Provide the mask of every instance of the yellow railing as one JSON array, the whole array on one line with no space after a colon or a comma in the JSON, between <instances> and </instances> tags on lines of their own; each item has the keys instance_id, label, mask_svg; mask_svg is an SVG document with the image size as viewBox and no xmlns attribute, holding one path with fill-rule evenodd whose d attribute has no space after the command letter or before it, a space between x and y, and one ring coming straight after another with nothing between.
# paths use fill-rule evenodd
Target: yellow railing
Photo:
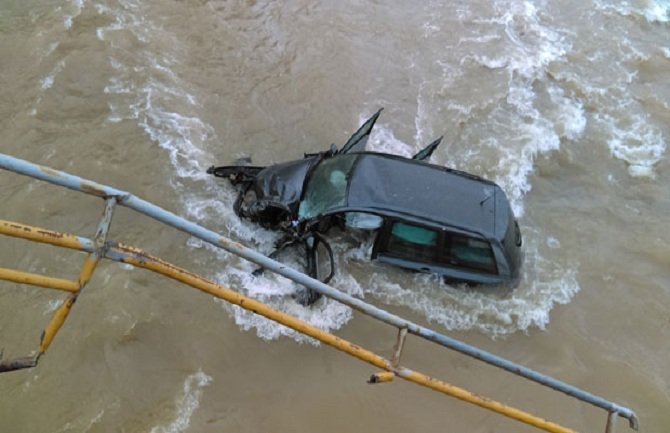
<instances>
[{"instance_id":1,"label":"yellow railing","mask_svg":"<svg viewBox=\"0 0 670 433\"><path fill-rule=\"evenodd\" d=\"M393 362L373 352L318 328L260 302L162 260L136 248L113 242L107 242L101 250L87 255L78 281L68 281L20 271L0 268L0 279L71 292L57 309L44 332L38 349L34 355L0 364L0 371L4 371L35 366L40 358L46 351L66 319L74 303L91 276L100 258L104 257L149 270L188 285L201 291L268 318L368 363L384 371L373 375L369 381L375 383L390 381L395 376L482 407L550 432L563 433L574 431L522 411L412 370L397 364L406 332L400 332ZM85 251L85 246L80 237L0 219L0 234L47 243L57 246ZM102 231L100 239L104 238L106 231Z\"/></svg>"}]
</instances>

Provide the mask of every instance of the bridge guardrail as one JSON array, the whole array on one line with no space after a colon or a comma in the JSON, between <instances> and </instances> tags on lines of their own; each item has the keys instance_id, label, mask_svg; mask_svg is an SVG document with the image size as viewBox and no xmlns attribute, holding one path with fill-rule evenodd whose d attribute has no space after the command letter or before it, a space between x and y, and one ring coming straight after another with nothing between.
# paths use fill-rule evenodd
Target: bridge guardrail
<instances>
[{"instance_id":1,"label":"bridge guardrail","mask_svg":"<svg viewBox=\"0 0 670 433\"><path fill-rule=\"evenodd\" d=\"M606 433L614 432L617 416L627 419L631 428L638 430L638 418L632 410L573 386L409 321L342 292L242 245L126 192L60 171L30 163L8 155L0 154L0 168L105 199L105 209L93 239L48 230L0 220L0 234L21 238L87 252L78 281L70 281L8 269L0 268L0 279L67 291L69 295L56 311L42 337L38 351L32 355L3 362L0 355L0 372L32 367L36 365L65 321L77 298L85 287L100 260L104 258L144 268L169 277L281 323L384 370L370 377L370 383L386 382L399 377L469 402L550 432L569 432L574 431L561 426L406 368L398 365L407 334L412 334L566 394L605 410L607 414ZM138 249L106 239L116 205L126 207L223 249L281 275L398 329L398 335L393 357L389 360L254 300L150 255Z\"/></svg>"}]
</instances>

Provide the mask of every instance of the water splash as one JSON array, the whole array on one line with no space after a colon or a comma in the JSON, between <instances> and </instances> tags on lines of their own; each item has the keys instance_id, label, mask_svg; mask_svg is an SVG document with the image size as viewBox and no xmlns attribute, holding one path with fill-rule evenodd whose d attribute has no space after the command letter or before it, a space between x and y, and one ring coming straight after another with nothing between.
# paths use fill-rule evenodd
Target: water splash
<instances>
[{"instance_id":1,"label":"water splash","mask_svg":"<svg viewBox=\"0 0 670 433\"><path fill-rule=\"evenodd\" d=\"M447 154L446 165L483 175L499 183L509 196L514 211L519 217L524 214L523 198L532 188L529 178L533 174L535 159L559 149L561 138L576 139L583 133L586 121L581 103L554 86L547 90L551 108L537 109L539 97L546 101L547 95L539 95L535 84L546 81L548 64L562 60L572 47L565 31L551 27L538 7L527 1L508 0L494 2L489 16L478 15L468 9L459 10L457 25L461 25L463 32L456 45L443 52L439 64L442 70L443 82L423 82L418 99L419 107L416 118L417 135L425 140L427 135L433 135L435 121L451 122L451 130L459 131L451 143L446 139L442 154ZM482 80L479 90L468 78L474 74L481 75L481 67L489 69L488 80ZM441 34L428 33L425 43L430 46L447 43ZM434 14L435 27L446 27L453 17ZM425 58L423 69L431 71L433 59ZM491 167L490 161L499 161L498 167ZM434 115L446 111L447 116ZM413 61L422 64L422 58Z\"/></svg>"},{"instance_id":2,"label":"water splash","mask_svg":"<svg viewBox=\"0 0 670 433\"><path fill-rule=\"evenodd\" d=\"M180 195L188 217L200 222L223 221L223 231L266 252L270 251L277 235L238 219L232 210L235 193L204 173L205 162L212 158L204 150L207 142L216 139L215 130L199 117L201 108L188 83L173 73L172 67L179 59L180 43L159 26L152 24L141 3L126 0L121 4L132 3L132 7L100 8L101 13L115 15L114 23L98 30L98 36L123 53L110 61L117 74L105 89L107 93L116 95L121 102L111 106L110 121L133 119L143 128L151 139L169 153L175 175L171 182ZM523 198L529 190L534 161L538 156L558 149L562 138L575 140L583 133L585 123L582 104L555 87L546 91L557 115L549 118L535 106L537 97L532 83L543 78L545 65L563 55L568 46L560 33L543 25L536 9L527 2L514 2L511 10L498 3L499 13L496 18L479 20L478 25L495 30L500 38L473 38L463 43L485 44L503 40L508 41L510 49L498 57L473 56L468 67L501 67L508 73L508 85L502 94L482 103L490 116L480 118L477 105L462 111L469 124L462 137L473 145L469 152L452 152L454 166L491 177L506 189L518 214L523 214ZM350 249L350 243L334 242L337 273L331 284L336 288L359 297L372 297L388 304L408 307L432 321L450 329L477 329L492 335L504 335L534 327L544 328L549 320L549 313L555 304L569 301L578 289L574 265L556 264L541 258L551 256L544 250L531 255L522 286L514 292L477 291L447 286L437 277L411 274L396 269L378 268L368 262L370 242ZM255 278L251 274L255 266L192 238L189 247L211 249L228 268L216 276L217 280L325 330L339 329L354 317L348 307L324 298L311 308L304 308L289 296L298 288L293 282L269 273ZM316 343L311 339L245 310L222 303L240 328L255 331L260 338L269 339L287 336L301 342ZM370 148L406 156L412 155L418 148L400 141L381 121L370 141ZM431 122L436 118L430 104L440 103L425 96L434 88L427 81L422 85L416 121L417 137L432 135ZM458 67L445 60L441 64L451 83L459 78ZM288 254L281 260L299 269L303 268L299 254ZM160 38L166 51L158 51L151 41ZM540 244L541 235L534 234L529 242ZM198 184L198 193L187 187L194 182ZM450 87L441 82L439 92ZM498 161L497 166L490 167L490 161Z\"/></svg>"},{"instance_id":3,"label":"water splash","mask_svg":"<svg viewBox=\"0 0 670 433\"><path fill-rule=\"evenodd\" d=\"M666 150L666 146L663 135L652 126L642 113L628 115L622 119L616 119L606 114L596 116L597 121L605 125L604 128L610 132L611 136L607 142L613 156L627 163L629 174L634 177L644 177L651 178L655 177L654 167L662 158Z\"/></svg>"},{"instance_id":4,"label":"water splash","mask_svg":"<svg viewBox=\"0 0 670 433\"><path fill-rule=\"evenodd\" d=\"M637 3L644 3L641 5L635 5L628 1L622 1L617 4L611 4L600 1L596 1L596 8L607 11L613 11L623 16L630 17L643 18L650 23L666 23L670 21L670 4L665 0L648 0L643 2L634 2Z\"/></svg>"},{"instance_id":5,"label":"water splash","mask_svg":"<svg viewBox=\"0 0 670 433\"><path fill-rule=\"evenodd\" d=\"M73 12L65 16L64 19L64 27L68 30L72 28L73 23L74 19L80 15L84 8L86 0L73 0L71 1Z\"/></svg>"}]
</instances>

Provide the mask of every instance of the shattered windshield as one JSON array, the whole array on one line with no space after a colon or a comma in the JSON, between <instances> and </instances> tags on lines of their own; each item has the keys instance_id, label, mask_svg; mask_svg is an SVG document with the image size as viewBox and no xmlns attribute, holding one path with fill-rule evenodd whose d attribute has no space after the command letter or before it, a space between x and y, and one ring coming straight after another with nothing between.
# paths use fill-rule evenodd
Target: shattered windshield
<instances>
[{"instance_id":1,"label":"shattered windshield","mask_svg":"<svg viewBox=\"0 0 670 433\"><path fill-rule=\"evenodd\" d=\"M314 170L307 183L303 199L300 204L298 215L300 219L308 219L316 216L328 209L337 206L343 205L345 200L347 185L350 173L357 155L353 154L349 155L342 155L323 160Z\"/></svg>"}]
</instances>

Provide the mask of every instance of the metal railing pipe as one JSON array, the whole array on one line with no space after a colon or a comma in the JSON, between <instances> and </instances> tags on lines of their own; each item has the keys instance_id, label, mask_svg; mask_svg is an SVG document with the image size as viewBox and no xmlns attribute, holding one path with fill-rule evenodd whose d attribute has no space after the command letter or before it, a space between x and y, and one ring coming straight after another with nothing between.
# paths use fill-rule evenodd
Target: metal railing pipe
<instances>
[{"instance_id":1,"label":"metal railing pipe","mask_svg":"<svg viewBox=\"0 0 670 433\"><path fill-rule=\"evenodd\" d=\"M70 292L75 292L79 290L79 282L57 278L5 268L0 268L0 279L21 284L26 284L46 288L50 288Z\"/></svg>"},{"instance_id":2,"label":"metal railing pipe","mask_svg":"<svg viewBox=\"0 0 670 433\"><path fill-rule=\"evenodd\" d=\"M576 398L628 419L631 427L637 431L638 425L637 417L632 410L543 374L424 327L392 314L345 293L339 291L288 266L280 263L256 251L187 220L127 192L96 183L76 176L9 156L0 154L0 167L11 171L106 199L112 197L120 204L228 251L280 275L386 323L399 328L406 328L410 333L528 379Z\"/></svg>"},{"instance_id":3,"label":"metal railing pipe","mask_svg":"<svg viewBox=\"0 0 670 433\"><path fill-rule=\"evenodd\" d=\"M4 220L0 220L0 234L32 240L42 243L56 245L71 249L93 252L94 248L94 243L90 239L73 235L61 233L56 231L41 229L10 221Z\"/></svg>"}]
</instances>

